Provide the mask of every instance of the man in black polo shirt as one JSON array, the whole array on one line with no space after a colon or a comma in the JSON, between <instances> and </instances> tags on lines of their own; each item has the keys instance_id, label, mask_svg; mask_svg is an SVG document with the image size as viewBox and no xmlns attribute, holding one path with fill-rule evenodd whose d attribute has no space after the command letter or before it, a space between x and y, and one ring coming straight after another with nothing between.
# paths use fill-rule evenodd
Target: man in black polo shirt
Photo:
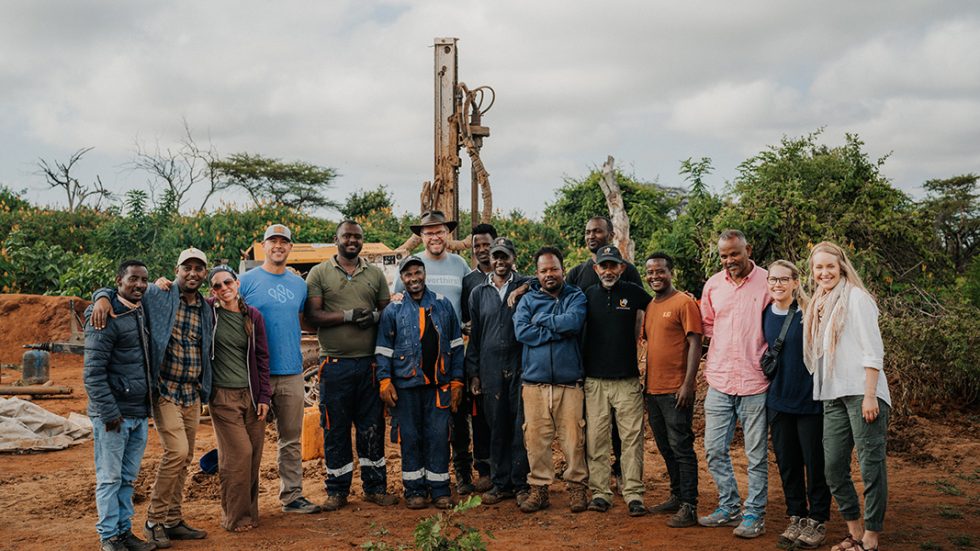
<instances>
[{"instance_id":1,"label":"man in black polo shirt","mask_svg":"<svg viewBox=\"0 0 980 551\"><path fill-rule=\"evenodd\" d=\"M620 279L627 264L616 247L607 245L598 249L594 269L600 283L585 290L588 311L584 343L585 373L586 424L588 428L586 437L589 483L593 498L589 505L590 510L604 512L611 506L610 472L611 430L613 422L618 427L622 445L621 461L623 476L622 492L631 516L642 516L647 512L643 502L644 485L642 479L643 445L643 398L637 362L637 338L643 311L652 299L641 286Z\"/></svg>"}]
</instances>

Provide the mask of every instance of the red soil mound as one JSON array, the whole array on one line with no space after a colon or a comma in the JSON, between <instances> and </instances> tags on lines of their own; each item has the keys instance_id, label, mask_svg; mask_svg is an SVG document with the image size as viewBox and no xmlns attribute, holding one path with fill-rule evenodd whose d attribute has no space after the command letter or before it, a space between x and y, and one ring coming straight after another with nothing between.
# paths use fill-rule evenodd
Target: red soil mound
<instances>
[{"instance_id":1,"label":"red soil mound","mask_svg":"<svg viewBox=\"0 0 980 551\"><path fill-rule=\"evenodd\" d=\"M20 364L23 352L22 345L30 343L67 340L71 334L71 315L70 304L74 301L75 311L81 316L89 303L76 297L64 297L12 294L0 294L0 363Z\"/></svg>"}]
</instances>

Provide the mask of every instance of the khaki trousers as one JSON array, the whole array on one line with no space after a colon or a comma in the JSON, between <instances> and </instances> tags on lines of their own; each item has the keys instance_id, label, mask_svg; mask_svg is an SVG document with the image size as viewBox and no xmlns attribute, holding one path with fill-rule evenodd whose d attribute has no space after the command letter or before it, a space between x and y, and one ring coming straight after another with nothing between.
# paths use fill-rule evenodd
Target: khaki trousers
<instances>
[{"instance_id":1,"label":"khaki trousers","mask_svg":"<svg viewBox=\"0 0 980 551\"><path fill-rule=\"evenodd\" d=\"M584 394L580 387L524 383L522 390L525 417L524 430L525 445L528 455L530 470L527 480L529 485L535 486L550 485L554 480L554 464L552 454L552 443L556 435L567 464L563 477L569 487L575 484L586 485L588 478L585 456L584 420L583 415Z\"/></svg>"},{"instance_id":2,"label":"khaki trousers","mask_svg":"<svg viewBox=\"0 0 980 551\"><path fill-rule=\"evenodd\" d=\"M230 531L243 526L257 526L259 518L258 503L259 482L258 475L263 449L265 422L259 420L248 388L235 389L217 388L210 404L212 422L217 441L218 453L218 471L221 487L222 527Z\"/></svg>"},{"instance_id":3,"label":"khaki trousers","mask_svg":"<svg viewBox=\"0 0 980 551\"><path fill-rule=\"evenodd\" d=\"M643 423L644 409L642 389L639 380L633 377L624 379L587 378L585 382L585 404L588 429L586 433L589 483L593 498L601 498L612 504L612 493L610 487L612 442L611 437L611 411L615 411L615 418L622 444L621 464L624 485L622 489L624 501L642 500L645 488L642 481L643 445Z\"/></svg>"},{"instance_id":4,"label":"khaki trousers","mask_svg":"<svg viewBox=\"0 0 980 551\"><path fill-rule=\"evenodd\" d=\"M304 384L302 373L293 375L271 375L270 380L272 394L270 408L275 417L278 436L278 470L280 478L280 501L284 506L303 496L303 472L301 438L304 413Z\"/></svg>"},{"instance_id":5,"label":"khaki trousers","mask_svg":"<svg viewBox=\"0 0 980 551\"><path fill-rule=\"evenodd\" d=\"M163 448L163 453L151 494L151 500L147 516L147 522L172 526L182 521L181 505L188 466L193 459L196 434L202 405L197 401L187 406L181 406L167 399L158 397L153 406L154 423Z\"/></svg>"}]
</instances>

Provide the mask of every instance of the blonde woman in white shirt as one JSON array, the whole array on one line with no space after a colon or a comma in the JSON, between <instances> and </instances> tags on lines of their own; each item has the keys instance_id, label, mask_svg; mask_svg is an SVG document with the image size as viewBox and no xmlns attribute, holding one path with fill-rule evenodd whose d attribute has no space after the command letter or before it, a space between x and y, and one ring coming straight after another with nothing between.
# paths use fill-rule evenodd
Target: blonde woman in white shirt
<instances>
[{"instance_id":1,"label":"blonde woman in white shirt","mask_svg":"<svg viewBox=\"0 0 980 551\"><path fill-rule=\"evenodd\" d=\"M883 346L878 325L878 308L843 249L832 242L821 242L812 249L809 259L810 281L813 297L806 309L804 319L804 357L807 368L814 376L814 399L822 401L824 406L824 443L826 479L850 533L832 549L877 550L887 504L886 449L887 424L891 406L891 400L883 368ZM855 446L864 486L865 509L862 523L860 504L851 476L851 454Z\"/></svg>"}]
</instances>

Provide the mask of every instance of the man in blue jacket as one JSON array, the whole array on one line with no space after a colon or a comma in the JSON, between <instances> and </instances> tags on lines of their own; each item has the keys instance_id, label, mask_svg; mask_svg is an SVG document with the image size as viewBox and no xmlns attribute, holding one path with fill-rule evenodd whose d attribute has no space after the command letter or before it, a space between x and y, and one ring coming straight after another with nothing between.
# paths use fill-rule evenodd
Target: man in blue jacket
<instances>
[{"instance_id":1,"label":"man in blue jacket","mask_svg":"<svg viewBox=\"0 0 980 551\"><path fill-rule=\"evenodd\" d=\"M537 282L532 282L531 289L520 303L514 315L515 336L524 346L523 354L522 397L524 402L525 440L530 467L528 481L532 494L519 506L523 512L531 513L549 506L548 490L555 477L551 447L556 434L568 464L563 476L568 488L571 512L584 512L587 506L586 489L588 474L586 465L583 409L584 399L582 384L584 377L579 341L586 318L586 298L582 291L564 283L563 257L560 251L551 247L542 247L535 255Z\"/></svg>"},{"instance_id":2,"label":"man in blue jacket","mask_svg":"<svg viewBox=\"0 0 980 551\"><path fill-rule=\"evenodd\" d=\"M150 412L150 368L148 327L140 302L147 288L148 275L146 266L141 261L127 260L120 265L116 277L117 291L111 305L113 314L104 330L98 331L88 322L85 328L84 381L88 402L87 411L93 423L96 478L96 502L99 520L96 526L103 551L141 550L150 551L157 546L141 540L131 532L133 485L137 477L147 441L148 419ZM86 320L91 316L92 306L86 310Z\"/></svg>"},{"instance_id":3,"label":"man in blue jacket","mask_svg":"<svg viewBox=\"0 0 980 551\"><path fill-rule=\"evenodd\" d=\"M425 287L425 265L418 256L408 256L398 268L405 290L402 301L392 301L382 312L376 346L377 372L381 397L392 413L392 441L401 443L402 477L408 509L421 509L427 507L429 496L437 508L447 509L453 506L449 484L449 435L450 413L456 411L462 398L463 382L463 341L459 322L450 301Z\"/></svg>"},{"instance_id":4,"label":"man in blue jacket","mask_svg":"<svg viewBox=\"0 0 980 551\"><path fill-rule=\"evenodd\" d=\"M175 271L175 284L165 291L154 285L149 285L142 301L150 326L152 412L163 452L152 491L144 533L158 548L170 548L171 540L202 539L207 536L205 531L192 528L184 521L181 508L184 484L188 467L193 458L196 433L202 406L210 398L212 378L210 359L213 321L212 309L207 307L199 290L206 277L207 257L201 250L192 247L180 252ZM93 295L92 326L100 330L104 328L112 308L110 301L116 297L116 289L101 289Z\"/></svg>"}]
</instances>

